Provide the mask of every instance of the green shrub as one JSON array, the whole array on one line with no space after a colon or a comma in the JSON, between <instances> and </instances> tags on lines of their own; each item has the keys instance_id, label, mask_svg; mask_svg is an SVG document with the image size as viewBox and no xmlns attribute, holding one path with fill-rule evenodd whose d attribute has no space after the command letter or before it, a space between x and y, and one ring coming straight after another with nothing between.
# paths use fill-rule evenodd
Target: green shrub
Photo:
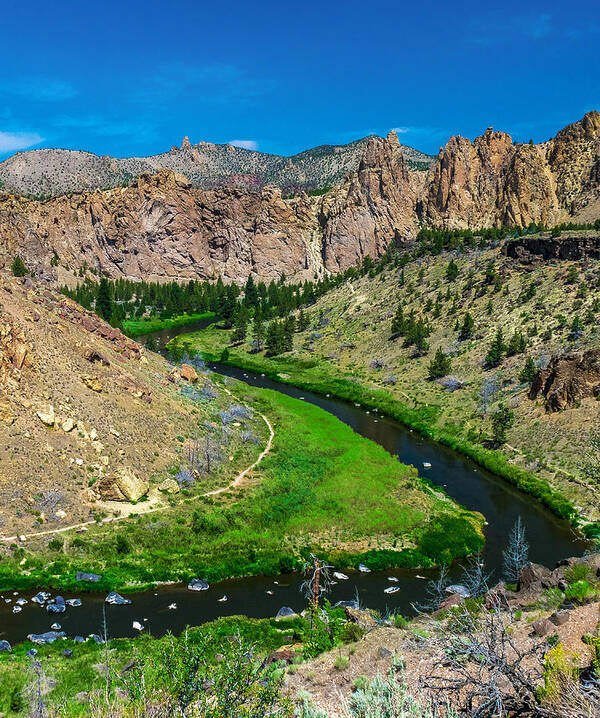
<instances>
[{"instance_id":1,"label":"green shrub","mask_svg":"<svg viewBox=\"0 0 600 718\"><path fill-rule=\"evenodd\" d=\"M580 603L584 603L593 599L599 594L599 589L597 585L589 583L588 581L580 580L569 586L565 592L565 596L567 599L576 601Z\"/></svg>"},{"instance_id":2,"label":"green shrub","mask_svg":"<svg viewBox=\"0 0 600 718\"><path fill-rule=\"evenodd\" d=\"M350 660L348 656L344 656L340 654L336 658L334 662L334 668L337 670L345 670L349 665Z\"/></svg>"}]
</instances>

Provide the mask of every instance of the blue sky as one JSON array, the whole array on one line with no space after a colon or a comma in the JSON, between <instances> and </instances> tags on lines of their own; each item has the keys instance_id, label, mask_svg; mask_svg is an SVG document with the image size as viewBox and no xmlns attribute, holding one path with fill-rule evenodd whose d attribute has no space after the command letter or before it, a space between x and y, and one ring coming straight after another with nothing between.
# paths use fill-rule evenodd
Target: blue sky
<instances>
[{"instance_id":1,"label":"blue sky","mask_svg":"<svg viewBox=\"0 0 600 718\"><path fill-rule=\"evenodd\" d=\"M396 127L403 142L433 154L455 132L473 138L490 126L508 131L518 140L544 140L591 109L600 109L600 4L592 2L461 2L327 2L212 2L172 0L107 0L101 3L2 0L0 56L0 159L27 147L62 147L118 156L155 154L167 150L188 134L191 141L240 142L267 152L291 154L319 144L344 143L371 133L383 134Z\"/></svg>"}]
</instances>

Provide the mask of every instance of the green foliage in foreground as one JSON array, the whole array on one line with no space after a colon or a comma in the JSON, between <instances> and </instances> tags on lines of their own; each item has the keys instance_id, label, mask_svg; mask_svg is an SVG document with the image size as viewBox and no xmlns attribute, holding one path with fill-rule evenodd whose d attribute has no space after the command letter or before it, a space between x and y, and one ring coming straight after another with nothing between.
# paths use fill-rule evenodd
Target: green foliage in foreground
<instances>
[{"instance_id":1,"label":"green foliage in foreground","mask_svg":"<svg viewBox=\"0 0 600 718\"><path fill-rule=\"evenodd\" d=\"M137 337L157 331L165 329L170 329L190 324L214 317L215 312L203 312L199 313L183 314L164 319L157 317L136 320L130 319L123 321L122 327L125 334L131 337Z\"/></svg>"},{"instance_id":2,"label":"green foliage in foreground","mask_svg":"<svg viewBox=\"0 0 600 718\"><path fill-rule=\"evenodd\" d=\"M90 587L95 590L141 588L158 581L183 580L199 575L213 581L229 577L262 574L272 575L299 568L312 550L339 566L355 566L361 561L374 568L428 566L477 551L482 545L481 517L463 510L430 488L413 467L404 466L377 444L362 437L332 415L315 406L269 390L239 386L233 388L247 402L268 416L276 429L272 450L260 464L260 480L231 496L218 499L198 497L171 510L122 520L118 533L109 525L91 528L84 537L68 536L63 554L46 550L33 554L16 549L12 558L0 565L0 589L51 586L66 589L75 587L74 576L78 569L102 574L104 580ZM117 552L117 535L126 534L129 552ZM345 551L344 545L365 545L365 552Z\"/></svg>"},{"instance_id":3,"label":"green foliage in foreground","mask_svg":"<svg viewBox=\"0 0 600 718\"><path fill-rule=\"evenodd\" d=\"M551 488L545 481L510 463L504 455L476 444L446 427L437 427L438 407L419 405L411 407L397 400L384 390L364 386L352 377L346 377L332 374L332 369L315 361L305 361L291 357L280 357L268 359L260 355L250 355L237 348L230 350L228 362L251 371L263 373L273 379L324 395L328 394L375 409L420 433L469 457L481 466L503 478L526 493L533 496L558 516L577 524L578 513L572 502L559 492ZM209 360L218 361L222 347L227 343L227 333L210 326L205 331L179 336L168 345L193 353L198 350Z\"/></svg>"},{"instance_id":4,"label":"green foliage in foreground","mask_svg":"<svg viewBox=\"0 0 600 718\"><path fill-rule=\"evenodd\" d=\"M135 639L113 639L106 645L98 645L92 639L81 645L68 640L45 646L36 646L43 676L50 681L50 690L43 695L47 708L61 707L61 716L90 715L90 705L73 698L78 693L100 691L105 695L107 684L110 703L124 705L117 697L118 688L130 689L133 704L142 703L142 688L152 697L162 690L169 701L176 700L179 706L184 701L187 689L193 687L195 658L200 658L196 677L210 670L221 686L227 686L227 680L235 680L241 676L256 676L263 656L285 644L299 640L307 631L307 621L299 618L278 622L273 619L250 619L239 615L219 619L196 628L191 628L179 637L168 635L158 639L144 634ZM0 713L12 716L18 714L14 707L19 702L28 703L29 688L35 680L31 660L25 654L34 644L27 641L14 647L13 654L0 653ZM261 671L259 678L278 695L279 675L275 664L269 671ZM256 658L252 665L240 661L250 649ZM262 695L258 681L250 680L252 695ZM123 667L134 658L138 667L121 674ZM68 659L61 654L66 647L73 651L73 657ZM107 682L106 671L96 669L105 665L109 668ZM187 681L182 681L187 664Z\"/></svg>"}]
</instances>

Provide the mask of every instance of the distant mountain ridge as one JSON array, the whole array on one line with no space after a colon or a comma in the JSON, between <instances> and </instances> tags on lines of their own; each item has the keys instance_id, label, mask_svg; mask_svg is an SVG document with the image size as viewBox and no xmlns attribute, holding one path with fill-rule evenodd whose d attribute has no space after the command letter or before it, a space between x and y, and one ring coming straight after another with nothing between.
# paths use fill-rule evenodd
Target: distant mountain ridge
<instances>
[{"instance_id":1,"label":"distant mountain ridge","mask_svg":"<svg viewBox=\"0 0 600 718\"><path fill-rule=\"evenodd\" d=\"M22 153L0 165L0 173L9 167L20 177L46 177L58 186L70 177L84 184L104 184L121 177L121 186L67 193L41 201L17 194L0 192L0 265L9 266L17 253L38 276L51 283L73 283L90 271L96 275L152 280L217 279L241 283L250 275L265 282L282 276L309 279L345 270L368 256L378 258L391 246L410 246L421 228L473 228L540 225L551 227L563 223L592 223L600 218L600 113L593 110L542 144L514 142L508 134L490 129L474 140L454 135L425 171L415 171L414 160L393 131L385 138L374 136L345 146L316 148L288 159L227 146L193 145L187 141L163 155L143 160L114 160L85 154L86 160L98 168L98 175L82 171L81 153L47 150ZM65 164L61 172L51 170L58 157Z\"/></svg>"},{"instance_id":2,"label":"distant mountain ridge","mask_svg":"<svg viewBox=\"0 0 600 718\"><path fill-rule=\"evenodd\" d=\"M0 187L16 194L50 197L68 193L112 188L125 185L141 174L166 169L186 175L193 187L207 189L228 186L259 190L266 185L278 186L284 193L317 190L341 183L348 174L357 170L368 143L369 136L344 145L322 145L289 157L269 154L230 145L205 142L192 144L186 136L180 147L173 146L169 152L147 157L114 158L77 150L41 149L19 152L0 163ZM401 146L408 168L414 170L428 170L435 158L407 146Z\"/></svg>"}]
</instances>

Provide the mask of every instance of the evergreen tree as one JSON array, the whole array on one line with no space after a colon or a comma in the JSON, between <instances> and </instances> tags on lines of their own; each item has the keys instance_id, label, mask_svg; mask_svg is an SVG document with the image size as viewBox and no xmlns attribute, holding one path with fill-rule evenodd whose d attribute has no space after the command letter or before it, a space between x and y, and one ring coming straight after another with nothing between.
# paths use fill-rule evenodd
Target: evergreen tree
<instances>
[{"instance_id":1,"label":"evergreen tree","mask_svg":"<svg viewBox=\"0 0 600 718\"><path fill-rule=\"evenodd\" d=\"M501 329L498 329L494 339L489 349L485 359L485 367L490 368L497 367L501 362L506 350L506 346L503 339L503 334Z\"/></svg>"},{"instance_id":2,"label":"evergreen tree","mask_svg":"<svg viewBox=\"0 0 600 718\"><path fill-rule=\"evenodd\" d=\"M462 326L461 326L459 334L459 340L462 341L472 338L473 334L474 326L474 320L468 311L464 317Z\"/></svg>"},{"instance_id":3,"label":"evergreen tree","mask_svg":"<svg viewBox=\"0 0 600 718\"><path fill-rule=\"evenodd\" d=\"M259 300L258 291L254 282L252 275L249 275L245 286L244 293L244 303L247 307L251 308L256 306Z\"/></svg>"},{"instance_id":4,"label":"evergreen tree","mask_svg":"<svg viewBox=\"0 0 600 718\"><path fill-rule=\"evenodd\" d=\"M458 266L452 258L446 268L446 279L450 282L455 281L458 276L459 272Z\"/></svg>"},{"instance_id":5,"label":"evergreen tree","mask_svg":"<svg viewBox=\"0 0 600 718\"><path fill-rule=\"evenodd\" d=\"M506 433L514 425L514 412L502 404L500 406L492 416L492 425L494 440L499 445L506 443Z\"/></svg>"},{"instance_id":6,"label":"evergreen tree","mask_svg":"<svg viewBox=\"0 0 600 718\"><path fill-rule=\"evenodd\" d=\"M238 305L234 322L234 330L231 336L231 341L234 343L241 343L245 341L249 322L249 309L243 304Z\"/></svg>"},{"instance_id":7,"label":"evergreen tree","mask_svg":"<svg viewBox=\"0 0 600 718\"><path fill-rule=\"evenodd\" d=\"M21 277L27 275L27 269L23 261L19 255L16 255L12 263L11 268L12 273L16 277Z\"/></svg>"},{"instance_id":8,"label":"evergreen tree","mask_svg":"<svg viewBox=\"0 0 600 718\"><path fill-rule=\"evenodd\" d=\"M523 353L526 348L526 340L522 332L515 330L514 334L509 341L506 351L507 351L507 356L512 356L516 354Z\"/></svg>"},{"instance_id":9,"label":"evergreen tree","mask_svg":"<svg viewBox=\"0 0 600 718\"><path fill-rule=\"evenodd\" d=\"M307 314L301 309L298 316L297 329L298 332L303 332L308 328L310 320Z\"/></svg>"},{"instance_id":10,"label":"evergreen tree","mask_svg":"<svg viewBox=\"0 0 600 718\"><path fill-rule=\"evenodd\" d=\"M112 300L110 288L108 281L105 277L102 277L98 286L98 289L96 297L95 308L96 313L106 321L110 321L112 316Z\"/></svg>"},{"instance_id":11,"label":"evergreen tree","mask_svg":"<svg viewBox=\"0 0 600 718\"><path fill-rule=\"evenodd\" d=\"M534 363L531 357L529 355L526 359L524 366L519 375L519 379L522 383L526 383L531 385L536 375L537 371Z\"/></svg>"},{"instance_id":12,"label":"evergreen tree","mask_svg":"<svg viewBox=\"0 0 600 718\"><path fill-rule=\"evenodd\" d=\"M265 340L265 332L261 309L260 306L256 308L254 317L253 322L253 337L254 343L259 352L262 348Z\"/></svg>"},{"instance_id":13,"label":"evergreen tree","mask_svg":"<svg viewBox=\"0 0 600 718\"><path fill-rule=\"evenodd\" d=\"M406 325L406 321L404 315L403 307L402 303L399 303L395 316L392 319L392 323L391 328L392 334L398 334L403 335L405 331Z\"/></svg>"},{"instance_id":14,"label":"evergreen tree","mask_svg":"<svg viewBox=\"0 0 600 718\"><path fill-rule=\"evenodd\" d=\"M579 338L583 335L583 326L579 316L575 316L571 325L571 329L570 331L569 338L571 341L575 340Z\"/></svg>"},{"instance_id":15,"label":"evergreen tree","mask_svg":"<svg viewBox=\"0 0 600 718\"><path fill-rule=\"evenodd\" d=\"M447 375L451 369L451 359L448 355L444 353L440 346L438 348L434 356L429 365L429 379L436 379Z\"/></svg>"}]
</instances>

